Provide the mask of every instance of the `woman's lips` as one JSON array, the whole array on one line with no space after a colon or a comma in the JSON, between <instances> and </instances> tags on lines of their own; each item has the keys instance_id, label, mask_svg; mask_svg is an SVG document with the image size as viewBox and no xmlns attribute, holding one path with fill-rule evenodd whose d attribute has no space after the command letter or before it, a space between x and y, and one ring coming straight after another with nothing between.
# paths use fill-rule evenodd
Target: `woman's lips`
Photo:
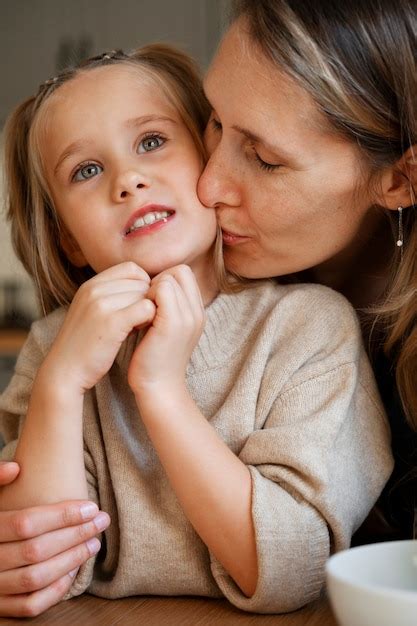
<instances>
[{"instance_id":1,"label":"woman's lips","mask_svg":"<svg viewBox=\"0 0 417 626\"><path fill-rule=\"evenodd\" d=\"M249 237L244 236L222 229L222 233L223 243L230 246L245 242L249 240Z\"/></svg>"}]
</instances>

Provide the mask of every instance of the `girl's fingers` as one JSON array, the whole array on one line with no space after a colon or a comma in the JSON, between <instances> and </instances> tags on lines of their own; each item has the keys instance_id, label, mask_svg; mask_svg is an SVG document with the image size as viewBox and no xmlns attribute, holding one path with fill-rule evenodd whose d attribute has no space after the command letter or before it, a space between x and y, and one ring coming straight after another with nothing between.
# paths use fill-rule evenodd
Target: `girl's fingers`
<instances>
[{"instance_id":1,"label":"girl's fingers","mask_svg":"<svg viewBox=\"0 0 417 626\"><path fill-rule=\"evenodd\" d=\"M43 589L32 593L14 595L0 596L0 617L36 617L59 602L69 590L73 581L73 576L67 574Z\"/></svg>"},{"instance_id":2,"label":"girl's fingers","mask_svg":"<svg viewBox=\"0 0 417 626\"><path fill-rule=\"evenodd\" d=\"M137 328L151 323L155 316L156 309L154 303L148 298L135 301L127 305L117 313L122 317L125 327L129 329Z\"/></svg>"},{"instance_id":3,"label":"girl's fingers","mask_svg":"<svg viewBox=\"0 0 417 626\"><path fill-rule=\"evenodd\" d=\"M183 320L188 315L189 307L179 285L173 276L167 273L161 276L151 287L147 296L155 301L157 308L157 314L159 319L164 319L171 326L179 319Z\"/></svg>"},{"instance_id":4,"label":"girl's fingers","mask_svg":"<svg viewBox=\"0 0 417 626\"><path fill-rule=\"evenodd\" d=\"M151 285L151 291L153 286L162 280L168 275L173 277L185 295L190 306L195 315L201 315L204 309L200 291L193 271L187 265L179 265L163 272L152 280Z\"/></svg>"},{"instance_id":5,"label":"girl's fingers","mask_svg":"<svg viewBox=\"0 0 417 626\"><path fill-rule=\"evenodd\" d=\"M102 532L110 523L110 519L107 513L100 512L93 520L80 525L64 528L46 533L26 540L3 543L1 547L1 554L0 571L12 570L23 566L30 565L45 561L69 549L86 542Z\"/></svg>"},{"instance_id":6,"label":"girl's fingers","mask_svg":"<svg viewBox=\"0 0 417 626\"><path fill-rule=\"evenodd\" d=\"M204 309L201 293L194 274L188 266L181 265L174 268L174 277L186 295L191 307L195 313L201 313Z\"/></svg>"},{"instance_id":7,"label":"girl's fingers","mask_svg":"<svg viewBox=\"0 0 417 626\"><path fill-rule=\"evenodd\" d=\"M100 543L98 539L94 537L85 543L72 548L45 561L24 567L6 571L0 573L0 596L29 593L42 589L50 585L60 578L79 567L91 557L98 553L100 547Z\"/></svg>"},{"instance_id":8,"label":"girl's fingers","mask_svg":"<svg viewBox=\"0 0 417 626\"><path fill-rule=\"evenodd\" d=\"M142 280L150 284L150 277L142 268L135 263L130 261L127 261L108 268L104 270L91 279L92 281L99 282L103 282L121 279L127 279Z\"/></svg>"},{"instance_id":9,"label":"girl's fingers","mask_svg":"<svg viewBox=\"0 0 417 626\"><path fill-rule=\"evenodd\" d=\"M127 279L125 278L116 280L98 282L94 284L93 293L97 296L103 296L127 292L135 292L141 294L146 294L149 288L149 282L142 280Z\"/></svg>"}]
</instances>

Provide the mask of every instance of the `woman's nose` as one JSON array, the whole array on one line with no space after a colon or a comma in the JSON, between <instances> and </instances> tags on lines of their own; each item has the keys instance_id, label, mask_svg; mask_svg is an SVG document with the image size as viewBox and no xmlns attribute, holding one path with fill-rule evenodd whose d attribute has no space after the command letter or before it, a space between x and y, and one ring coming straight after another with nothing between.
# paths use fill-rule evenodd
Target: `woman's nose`
<instances>
[{"instance_id":1,"label":"woman's nose","mask_svg":"<svg viewBox=\"0 0 417 626\"><path fill-rule=\"evenodd\" d=\"M240 198L239 183L231 167L232 163L228 162L227 155L223 155L218 146L212 153L200 177L197 188L198 195L201 202L208 207L218 207L223 205L236 206L240 206Z\"/></svg>"},{"instance_id":2,"label":"woman's nose","mask_svg":"<svg viewBox=\"0 0 417 626\"><path fill-rule=\"evenodd\" d=\"M145 177L137 171L130 169L119 173L115 178L112 191L113 200L116 202L122 202L131 197L137 194L139 190L149 186L149 183Z\"/></svg>"}]
</instances>

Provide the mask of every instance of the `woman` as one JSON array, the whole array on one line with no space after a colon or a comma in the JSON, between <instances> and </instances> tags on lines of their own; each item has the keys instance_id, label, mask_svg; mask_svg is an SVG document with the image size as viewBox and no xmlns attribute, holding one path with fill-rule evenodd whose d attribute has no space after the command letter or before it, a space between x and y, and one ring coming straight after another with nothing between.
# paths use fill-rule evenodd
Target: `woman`
<instances>
[{"instance_id":1,"label":"woman","mask_svg":"<svg viewBox=\"0 0 417 626\"><path fill-rule=\"evenodd\" d=\"M209 206L215 206L224 232L225 258L229 269L247 277L286 276L285 280L303 279L322 283L344 292L361 314L365 336L373 350L375 366L393 427L393 443L398 462L384 501L386 517L394 509L389 525L397 535L408 536L411 532L413 517L408 491L413 449L417 449L404 415L411 425L417 416L417 398L413 390L417 346L413 300L416 282L415 257L417 234L414 217L417 170L414 145L417 141L417 9L410 0L350 0L327 0L312 5L308 0L243 0L236 2L233 22L209 70L205 87L214 111L207 130L207 145L212 156L198 186L201 200ZM14 602L21 602L24 589L16 568L27 563L23 555L32 549L32 572L39 584L36 600L43 610L55 603L71 583L68 572L86 558L80 544L69 560L63 548L67 524L55 520L54 515L69 505L64 504L44 513L44 529L36 525L38 510L16 514L17 525L32 525L36 544L15 541L6 576L16 576ZM11 540L20 536L11 520L0 551L0 564L11 552ZM59 562L62 573L61 583L53 583L49 573ZM42 548L43 531L50 529L48 554ZM2 598L0 574L0 613L8 599ZM10 519L0 517L0 526ZM395 377L401 399L397 399ZM372 307L372 315L363 311Z\"/></svg>"},{"instance_id":2,"label":"woman","mask_svg":"<svg viewBox=\"0 0 417 626\"><path fill-rule=\"evenodd\" d=\"M315 3L313 7L307 0L241 0L236 2L234 20L206 76L205 89L213 110L205 137L211 157L199 182L199 196L206 205L216 207L225 246L225 259L228 269L246 277L289 276L321 283L342 292L358 310L392 428L396 467L381 502L385 515L379 515L376 538L402 538L413 536L415 477L417 454L417 394L414 386L417 372L417 334L415 305L417 232L415 196L417 180L417 5L406 0L393 3L389 0Z\"/></svg>"}]
</instances>

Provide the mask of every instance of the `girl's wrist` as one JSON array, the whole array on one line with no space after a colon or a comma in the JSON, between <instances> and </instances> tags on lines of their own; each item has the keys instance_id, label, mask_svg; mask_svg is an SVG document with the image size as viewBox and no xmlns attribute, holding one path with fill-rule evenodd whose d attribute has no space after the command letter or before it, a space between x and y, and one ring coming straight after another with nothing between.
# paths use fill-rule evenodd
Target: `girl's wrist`
<instances>
[{"instance_id":1,"label":"girl's wrist","mask_svg":"<svg viewBox=\"0 0 417 626\"><path fill-rule=\"evenodd\" d=\"M80 383L68 370L68 368L60 368L52 363L46 358L44 362L39 369L35 379L34 385L37 389L41 389L46 393L61 397L64 401L66 398L74 400L77 398L83 399L85 392Z\"/></svg>"},{"instance_id":2,"label":"girl's wrist","mask_svg":"<svg viewBox=\"0 0 417 626\"><path fill-rule=\"evenodd\" d=\"M177 405L181 405L190 399L189 392L185 381L155 382L138 385L132 390L135 396L136 402L141 413L149 410L156 414L158 411L171 410Z\"/></svg>"}]
</instances>

